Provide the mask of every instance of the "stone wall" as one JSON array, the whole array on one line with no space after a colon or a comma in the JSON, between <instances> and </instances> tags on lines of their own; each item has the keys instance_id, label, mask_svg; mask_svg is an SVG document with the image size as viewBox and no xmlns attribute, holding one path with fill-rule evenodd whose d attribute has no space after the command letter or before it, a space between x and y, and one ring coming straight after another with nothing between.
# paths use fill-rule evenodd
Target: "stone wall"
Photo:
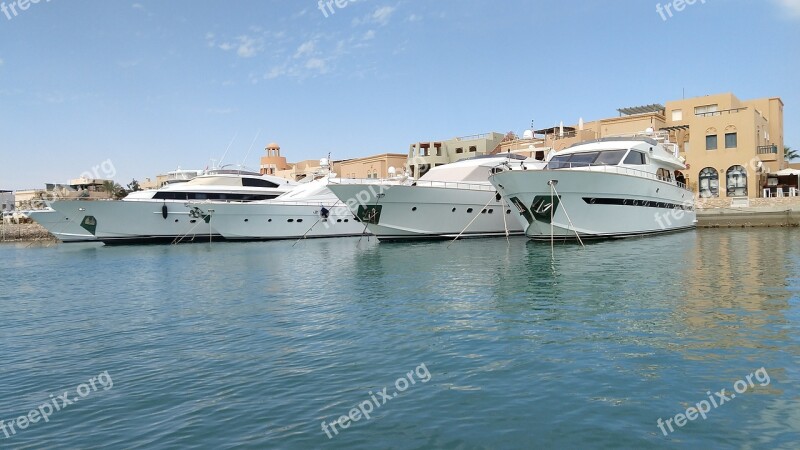
<instances>
[{"instance_id":1,"label":"stone wall","mask_svg":"<svg viewBox=\"0 0 800 450\"><path fill-rule=\"evenodd\" d=\"M750 207L781 207L787 209L800 208L800 197L772 197L770 198L753 198L749 199L749 203ZM732 198L708 198L706 199L698 199L696 205L699 210L721 208L732 208Z\"/></svg>"},{"instance_id":2,"label":"stone wall","mask_svg":"<svg viewBox=\"0 0 800 450\"><path fill-rule=\"evenodd\" d=\"M48 241L57 242L56 238L52 235L43 227L36 223L25 223L21 224L0 224L0 242L38 241Z\"/></svg>"}]
</instances>

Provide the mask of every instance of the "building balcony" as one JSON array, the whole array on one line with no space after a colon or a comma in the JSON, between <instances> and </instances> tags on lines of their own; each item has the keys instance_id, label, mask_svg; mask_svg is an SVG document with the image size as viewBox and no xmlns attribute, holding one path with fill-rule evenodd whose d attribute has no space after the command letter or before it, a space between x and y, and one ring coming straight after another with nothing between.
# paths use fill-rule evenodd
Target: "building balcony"
<instances>
[{"instance_id":1,"label":"building balcony","mask_svg":"<svg viewBox=\"0 0 800 450\"><path fill-rule=\"evenodd\" d=\"M778 161L778 146L774 145L760 146L757 147L757 154L762 161Z\"/></svg>"}]
</instances>

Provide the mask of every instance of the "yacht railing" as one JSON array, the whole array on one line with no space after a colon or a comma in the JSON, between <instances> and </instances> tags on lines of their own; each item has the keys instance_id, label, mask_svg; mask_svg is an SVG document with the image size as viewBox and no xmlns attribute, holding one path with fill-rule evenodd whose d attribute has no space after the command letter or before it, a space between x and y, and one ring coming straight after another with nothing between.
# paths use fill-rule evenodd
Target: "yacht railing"
<instances>
[{"instance_id":1,"label":"yacht railing","mask_svg":"<svg viewBox=\"0 0 800 450\"><path fill-rule=\"evenodd\" d=\"M656 174L642 170L632 168L625 166L610 165L606 164L582 163L557 163L550 163L542 170L559 170L582 169L587 169L587 171L597 172L614 173L650 179L672 185L676 185L681 188L687 189L686 184L680 182L668 180ZM559 167L551 167L550 164L558 164Z\"/></svg>"},{"instance_id":2,"label":"yacht railing","mask_svg":"<svg viewBox=\"0 0 800 450\"><path fill-rule=\"evenodd\" d=\"M495 191L495 188L491 186L488 182L480 183L481 182L444 181L422 180L410 181L403 183L381 182L377 182L373 179L348 179L344 182L331 184L352 185L371 185L388 188L399 185L406 186L428 187L482 191Z\"/></svg>"}]
</instances>

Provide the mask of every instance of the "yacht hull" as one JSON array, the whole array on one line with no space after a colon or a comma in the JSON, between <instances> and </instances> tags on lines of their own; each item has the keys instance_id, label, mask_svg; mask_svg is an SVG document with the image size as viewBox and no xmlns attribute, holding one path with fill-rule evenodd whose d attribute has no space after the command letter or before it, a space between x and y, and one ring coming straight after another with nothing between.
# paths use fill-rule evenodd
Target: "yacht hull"
<instances>
[{"instance_id":1,"label":"yacht hull","mask_svg":"<svg viewBox=\"0 0 800 450\"><path fill-rule=\"evenodd\" d=\"M479 189L444 187L395 185L331 184L330 188L342 202L348 205L353 213L366 224L368 230L381 241L425 239L451 239L459 236L464 238L506 236L506 229L510 235L521 235L523 230L510 207L497 200L495 190L488 184Z\"/></svg>"},{"instance_id":2,"label":"yacht hull","mask_svg":"<svg viewBox=\"0 0 800 450\"><path fill-rule=\"evenodd\" d=\"M328 211L327 217L323 217L323 207L320 203L295 203L291 204L271 203L214 203L192 204L188 206L198 208L202 213L210 216L210 225L227 240L271 240L309 238L322 238L356 236L368 234L363 223L358 222L348 208L344 205L332 206L335 200L323 206Z\"/></svg>"},{"instance_id":3,"label":"yacht hull","mask_svg":"<svg viewBox=\"0 0 800 450\"><path fill-rule=\"evenodd\" d=\"M148 200L134 201L100 201L67 200L53 202L52 207L72 222L78 224L85 230L90 232L99 240L108 245L121 244L134 244L167 243L175 241L188 242L199 240L221 239L221 235L202 217L193 217L190 210L185 207L186 201L163 200L153 201Z\"/></svg>"},{"instance_id":4,"label":"yacht hull","mask_svg":"<svg viewBox=\"0 0 800 450\"><path fill-rule=\"evenodd\" d=\"M507 171L495 175L489 179L507 201L520 211L519 219L528 237L535 240L564 239L602 239L640 236L685 230L695 228L696 218L692 193L671 183L617 173L582 170L547 170L543 171Z\"/></svg>"},{"instance_id":5,"label":"yacht hull","mask_svg":"<svg viewBox=\"0 0 800 450\"><path fill-rule=\"evenodd\" d=\"M55 237L59 240L65 243L88 242L92 242L97 240L95 236L80 226L80 224L71 220L63 214L53 210L42 210L38 211L29 211L28 216L43 227Z\"/></svg>"}]
</instances>

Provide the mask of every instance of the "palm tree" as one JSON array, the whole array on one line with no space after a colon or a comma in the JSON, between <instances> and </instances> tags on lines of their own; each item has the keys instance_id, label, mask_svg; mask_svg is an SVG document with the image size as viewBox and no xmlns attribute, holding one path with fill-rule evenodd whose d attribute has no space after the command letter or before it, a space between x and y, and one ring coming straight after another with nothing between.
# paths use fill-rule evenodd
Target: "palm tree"
<instances>
[{"instance_id":1,"label":"palm tree","mask_svg":"<svg viewBox=\"0 0 800 450\"><path fill-rule=\"evenodd\" d=\"M103 182L103 190L112 198L114 197L117 190L117 184L113 181L111 180L107 180Z\"/></svg>"},{"instance_id":2,"label":"palm tree","mask_svg":"<svg viewBox=\"0 0 800 450\"><path fill-rule=\"evenodd\" d=\"M787 161L793 160L799 158L800 158L800 154L797 150L793 150L790 146L784 146L784 159Z\"/></svg>"}]
</instances>

